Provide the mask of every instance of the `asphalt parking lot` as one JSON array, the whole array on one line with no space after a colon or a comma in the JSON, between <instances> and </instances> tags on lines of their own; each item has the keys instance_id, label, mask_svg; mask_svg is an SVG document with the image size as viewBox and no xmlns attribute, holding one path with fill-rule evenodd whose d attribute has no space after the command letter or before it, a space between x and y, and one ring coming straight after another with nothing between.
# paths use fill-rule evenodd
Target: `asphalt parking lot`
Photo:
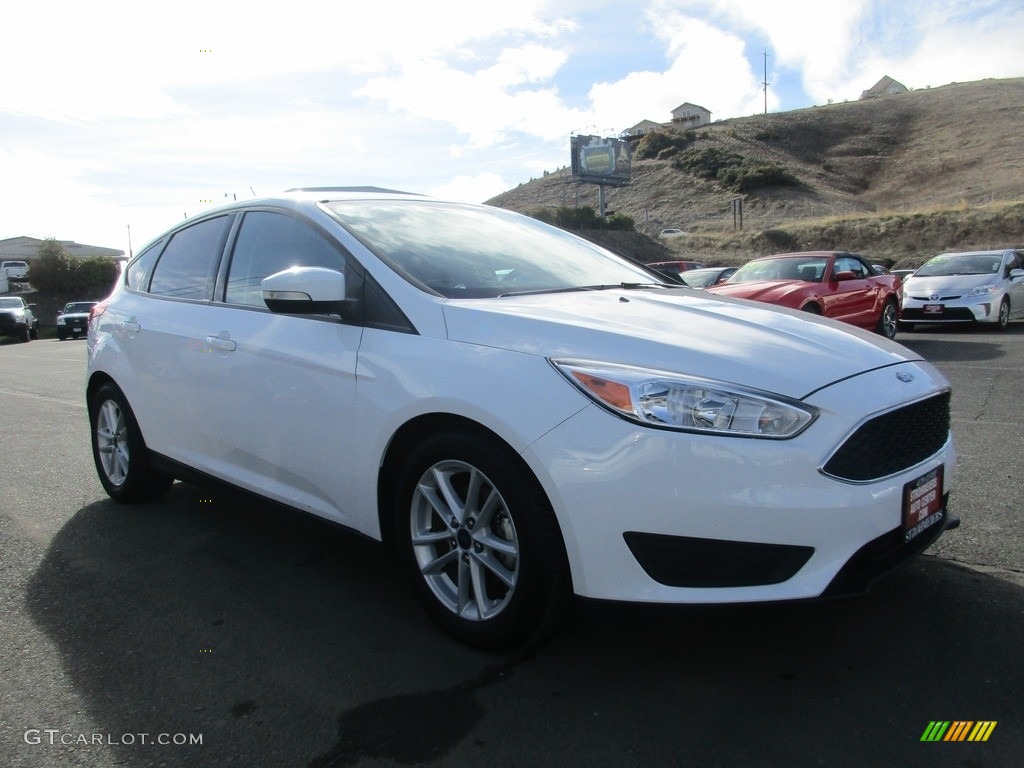
<instances>
[{"instance_id":1,"label":"asphalt parking lot","mask_svg":"<svg viewBox=\"0 0 1024 768\"><path fill-rule=\"evenodd\" d=\"M1001 333L955 328L900 334L898 340L936 364L954 384L953 423L959 457L951 508L964 521L921 558L878 584L866 598L825 604L664 610L592 608L544 645L524 654L489 655L461 647L436 630L420 612L383 549L312 519L243 497L179 483L158 503L127 509L106 499L92 466L84 401L85 341L0 343L2 498L0 525L0 764L7 766L538 766L1017 766L1024 754L1024 527L1021 440L1024 406L1024 322ZM921 741L935 721L996 723L986 741Z\"/></svg>"}]
</instances>

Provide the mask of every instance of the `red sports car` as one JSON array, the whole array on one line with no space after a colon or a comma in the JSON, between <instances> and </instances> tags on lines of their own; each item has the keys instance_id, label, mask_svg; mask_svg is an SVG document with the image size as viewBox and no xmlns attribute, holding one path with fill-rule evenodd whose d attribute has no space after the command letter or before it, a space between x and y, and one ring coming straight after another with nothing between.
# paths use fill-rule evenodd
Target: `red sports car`
<instances>
[{"instance_id":1,"label":"red sports car","mask_svg":"<svg viewBox=\"0 0 1024 768\"><path fill-rule=\"evenodd\" d=\"M895 338L899 311L900 278L892 274L877 274L863 257L853 253L820 251L776 255L754 259L740 268L725 283L708 288L707 292L740 298L750 299L809 312L849 323L878 333L890 339Z\"/></svg>"}]
</instances>

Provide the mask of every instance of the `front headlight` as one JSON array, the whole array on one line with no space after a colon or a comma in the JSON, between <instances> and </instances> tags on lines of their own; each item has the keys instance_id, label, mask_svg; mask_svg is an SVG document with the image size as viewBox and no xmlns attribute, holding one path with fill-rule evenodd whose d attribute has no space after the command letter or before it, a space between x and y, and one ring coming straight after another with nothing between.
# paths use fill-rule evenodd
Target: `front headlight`
<instances>
[{"instance_id":1,"label":"front headlight","mask_svg":"<svg viewBox=\"0 0 1024 768\"><path fill-rule=\"evenodd\" d=\"M818 412L812 407L792 399L728 383L643 368L591 361L552 359L551 363L578 389L603 407L622 417L647 426L710 434L775 439L787 439L796 436L814 421Z\"/></svg>"},{"instance_id":2,"label":"front headlight","mask_svg":"<svg viewBox=\"0 0 1024 768\"><path fill-rule=\"evenodd\" d=\"M971 296L981 296L990 295L996 293L1000 290L999 286L994 284L989 284L976 287L971 290L968 295Z\"/></svg>"}]
</instances>

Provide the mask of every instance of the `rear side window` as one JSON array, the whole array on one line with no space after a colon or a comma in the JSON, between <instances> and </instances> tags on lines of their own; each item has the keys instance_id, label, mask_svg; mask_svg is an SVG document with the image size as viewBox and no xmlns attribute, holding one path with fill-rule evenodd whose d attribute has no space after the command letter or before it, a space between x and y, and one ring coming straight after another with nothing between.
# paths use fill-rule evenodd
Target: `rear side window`
<instances>
[{"instance_id":1,"label":"rear side window","mask_svg":"<svg viewBox=\"0 0 1024 768\"><path fill-rule=\"evenodd\" d=\"M129 288L147 292L155 263L161 251L165 241L161 240L144 251L130 263L127 269L126 284Z\"/></svg>"},{"instance_id":2,"label":"rear side window","mask_svg":"<svg viewBox=\"0 0 1024 768\"><path fill-rule=\"evenodd\" d=\"M175 233L161 255L154 269L149 288L150 294L187 299L205 299L210 297L209 286L225 242L230 216L222 216L200 222Z\"/></svg>"}]
</instances>

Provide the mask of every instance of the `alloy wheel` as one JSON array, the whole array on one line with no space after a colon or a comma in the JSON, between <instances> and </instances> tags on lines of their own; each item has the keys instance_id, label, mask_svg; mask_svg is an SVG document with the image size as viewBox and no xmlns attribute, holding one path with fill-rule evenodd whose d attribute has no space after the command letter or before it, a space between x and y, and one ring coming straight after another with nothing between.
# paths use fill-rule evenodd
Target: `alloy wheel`
<instances>
[{"instance_id":1,"label":"alloy wheel","mask_svg":"<svg viewBox=\"0 0 1024 768\"><path fill-rule=\"evenodd\" d=\"M463 461L445 460L430 466L419 480L413 494L410 519L412 549L420 572L434 596L447 610L464 620L478 622L493 619L505 609L513 598L519 578L520 548L515 525L508 505L495 484L479 469Z\"/></svg>"}]
</instances>

